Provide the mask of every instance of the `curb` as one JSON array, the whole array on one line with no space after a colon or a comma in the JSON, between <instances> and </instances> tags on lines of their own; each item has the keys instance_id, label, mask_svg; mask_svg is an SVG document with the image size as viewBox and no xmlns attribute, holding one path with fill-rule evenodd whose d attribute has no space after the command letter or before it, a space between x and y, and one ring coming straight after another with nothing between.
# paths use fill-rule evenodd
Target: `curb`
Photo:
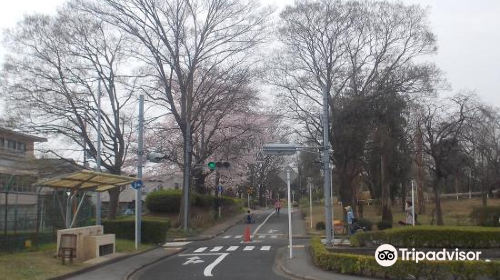
<instances>
[{"instance_id":1,"label":"curb","mask_svg":"<svg viewBox=\"0 0 500 280\"><path fill-rule=\"evenodd\" d=\"M132 257L142 254L143 254L161 247L162 246L156 246L149 249L143 251L137 252L136 252L122 256L117 257L106 261L101 262L101 263L86 267L69 273L51 278L50 278L46 280L62 280L67 278L72 277L85 273L98 269L107 265L109 265L126 259Z\"/></svg>"},{"instance_id":2,"label":"curb","mask_svg":"<svg viewBox=\"0 0 500 280\"><path fill-rule=\"evenodd\" d=\"M182 249L167 255L159 258L149 263L143 265L135 269L127 275L121 279L125 280L131 280L134 274L143 269L147 267L155 264L165 259L182 252L188 249L186 248L184 248Z\"/></svg>"},{"instance_id":3,"label":"curb","mask_svg":"<svg viewBox=\"0 0 500 280\"><path fill-rule=\"evenodd\" d=\"M278 249L278 250L276 258L276 268L288 276L293 277L294 279L315 280L322 280L324 279L319 279L314 277L295 273L290 270L286 267L284 263L286 247L285 247Z\"/></svg>"}]
</instances>

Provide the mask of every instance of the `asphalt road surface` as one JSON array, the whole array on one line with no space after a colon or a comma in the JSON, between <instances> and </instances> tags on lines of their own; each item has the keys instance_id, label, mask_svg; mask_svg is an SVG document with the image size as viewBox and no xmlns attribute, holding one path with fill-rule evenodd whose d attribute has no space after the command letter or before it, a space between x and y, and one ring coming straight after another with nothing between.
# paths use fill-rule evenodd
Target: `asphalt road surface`
<instances>
[{"instance_id":1,"label":"asphalt road surface","mask_svg":"<svg viewBox=\"0 0 500 280\"><path fill-rule=\"evenodd\" d=\"M279 217L270 211L255 215L256 222L250 225L252 236L252 241L248 243L243 242L243 237L246 226L243 221L216 238L206 241L193 242L186 244L181 244L185 249L180 254L174 255L149 266L133 275L133 279L140 280L164 280L168 279L185 280L206 279L237 280L285 280L284 276L276 274L273 266L277 250L288 245L288 216L286 210L281 213ZM298 239L298 243L304 243ZM294 245L297 243L294 238Z\"/></svg>"}]
</instances>

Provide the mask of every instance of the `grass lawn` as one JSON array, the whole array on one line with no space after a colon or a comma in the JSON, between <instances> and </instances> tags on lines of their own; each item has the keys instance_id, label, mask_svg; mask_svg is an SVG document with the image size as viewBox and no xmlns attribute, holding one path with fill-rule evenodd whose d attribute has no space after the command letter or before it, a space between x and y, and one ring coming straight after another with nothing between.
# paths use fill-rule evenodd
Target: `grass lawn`
<instances>
[{"instance_id":1,"label":"grass lawn","mask_svg":"<svg viewBox=\"0 0 500 280\"><path fill-rule=\"evenodd\" d=\"M478 198L471 199L466 199L456 200L452 199L442 200L442 206L444 224L450 226L471 226L473 224L469 217L473 207L478 206L482 206L482 201ZM316 231L314 227L318 221L324 221L324 205L313 205L313 229L310 229L310 222L309 205L301 205L302 210L305 212L307 228L311 234L324 234L324 231ZM372 221L374 224L382 219L375 205L364 205L363 217ZM430 202L426 204L426 214L418 215L418 221L424 225L430 225L432 218L429 214L431 213L434 208L434 204ZM398 227L397 222L405 219L406 213L402 210L400 205L394 205L392 209L393 211L393 215L394 227ZM334 220L343 220L341 216L343 212L341 206L335 203L334 208ZM488 199L488 205L495 206L500 206L500 199ZM434 225L437 223L434 220Z\"/></svg>"},{"instance_id":2,"label":"grass lawn","mask_svg":"<svg viewBox=\"0 0 500 280\"><path fill-rule=\"evenodd\" d=\"M41 245L37 248L30 251L26 251L14 253L4 253L0 254L0 279L19 280L41 280L50 278L65 274L84 268L89 265L79 262L69 263L63 266L60 258L55 258L53 257L56 251L56 244L54 243ZM116 251L123 253L135 252L135 245L134 241L118 239L116 241ZM141 244L138 250L145 250L153 247L155 245L145 244Z\"/></svg>"}]
</instances>

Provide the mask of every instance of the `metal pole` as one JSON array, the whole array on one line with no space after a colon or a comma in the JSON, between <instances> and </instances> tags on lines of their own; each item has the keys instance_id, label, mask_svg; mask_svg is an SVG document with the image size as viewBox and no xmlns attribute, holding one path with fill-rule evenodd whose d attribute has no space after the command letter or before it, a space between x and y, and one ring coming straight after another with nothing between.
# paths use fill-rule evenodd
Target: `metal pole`
<instances>
[{"instance_id":1,"label":"metal pole","mask_svg":"<svg viewBox=\"0 0 500 280\"><path fill-rule=\"evenodd\" d=\"M186 133L185 146L184 163L183 186L184 194L183 201L184 199L183 220L183 226L184 232L188 230L189 205L189 187L190 161L191 143L191 139L190 122L188 116L188 111L186 107Z\"/></svg>"},{"instance_id":2,"label":"metal pole","mask_svg":"<svg viewBox=\"0 0 500 280\"><path fill-rule=\"evenodd\" d=\"M412 193L412 225L415 226L415 212L414 195L414 180L411 181Z\"/></svg>"},{"instance_id":3,"label":"metal pole","mask_svg":"<svg viewBox=\"0 0 500 280\"><path fill-rule=\"evenodd\" d=\"M98 118L97 139L97 144L96 165L96 169L99 173L101 170L101 123L102 119L101 114L101 98L102 94L101 89L101 80L99 77L98 84ZM101 193L97 191L96 208L96 225L101 225Z\"/></svg>"},{"instance_id":4,"label":"metal pole","mask_svg":"<svg viewBox=\"0 0 500 280\"><path fill-rule=\"evenodd\" d=\"M139 115L138 138L138 160L137 173L138 179L142 181L142 172L143 150L143 145L144 123L144 95L140 95L139 100ZM137 250L141 242L141 228L142 206L142 189L138 187L135 191L135 249Z\"/></svg>"},{"instance_id":5,"label":"metal pole","mask_svg":"<svg viewBox=\"0 0 500 280\"><path fill-rule=\"evenodd\" d=\"M312 196L312 185L309 181L308 183L309 187L310 204L310 227L312 230L313 226L313 217Z\"/></svg>"},{"instance_id":6,"label":"metal pole","mask_svg":"<svg viewBox=\"0 0 500 280\"><path fill-rule=\"evenodd\" d=\"M329 247L333 247L332 236L332 224L331 201L330 196L331 174L330 169L329 146L329 120L328 99L328 95L327 90L325 85L323 88L323 122L322 120L323 128L323 159L324 181L325 214L326 246Z\"/></svg>"},{"instance_id":7,"label":"metal pole","mask_svg":"<svg viewBox=\"0 0 500 280\"><path fill-rule=\"evenodd\" d=\"M291 203L291 199L290 180L290 168L287 168L287 188L288 208L288 231L289 239L289 257L292 258L293 258L292 236L292 220Z\"/></svg>"},{"instance_id":8,"label":"metal pole","mask_svg":"<svg viewBox=\"0 0 500 280\"><path fill-rule=\"evenodd\" d=\"M250 210L250 195L248 191L247 192L247 206Z\"/></svg>"}]
</instances>

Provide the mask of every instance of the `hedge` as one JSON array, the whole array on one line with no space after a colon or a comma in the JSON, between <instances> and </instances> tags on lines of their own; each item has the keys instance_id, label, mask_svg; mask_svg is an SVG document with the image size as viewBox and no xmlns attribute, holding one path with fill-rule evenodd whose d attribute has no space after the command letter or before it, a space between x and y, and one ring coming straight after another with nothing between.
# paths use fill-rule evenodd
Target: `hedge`
<instances>
[{"instance_id":1,"label":"hedge","mask_svg":"<svg viewBox=\"0 0 500 280\"><path fill-rule=\"evenodd\" d=\"M500 206L484 206L482 207L474 207L470 215L471 220L477 225L479 226L496 227L500 227Z\"/></svg>"},{"instance_id":2,"label":"hedge","mask_svg":"<svg viewBox=\"0 0 500 280\"><path fill-rule=\"evenodd\" d=\"M389 229L393 227L393 223L390 221L382 220L378 222L377 223L377 229L380 230L384 230Z\"/></svg>"},{"instance_id":3,"label":"hedge","mask_svg":"<svg viewBox=\"0 0 500 280\"><path fill-rule=\"evenodd\" d=\"M178 213L180 206L181 196L182 194L180 190L158 190L160 191L155 191L147 195L146 200L146 206L150 212L157 213Z\"/></svg>"},{"instance_id":4,"label":"hedge","mask_svg":"<svg viewBox=\"0 0 500 280\"><path fill-rule=\"evenodd\" d=\"M179 212L182 193L180 190L160 190L150 193L146 198L146 206L150 212L157 213L177 213ZM194 192L190 197L190 203L195 206L208 209L213 207L217 207L219 206L228 208L232 207L237 206L238 202L234 199L229 197L221 196L223 197L218 197L207 195L201 195Z\"/></svg>"},{"instance_id":5,"label":"hedge","mask_svg":"<svg viewBox=\"0 0 500 280\"><path fill-rule=\"evenodd\" d=\"M381 244L390 244L396 247L436 248L500 248L500 229L496 228L476 227L441 227L423 226L411 227L404 227L374 232L360 232L350 237L350 242L352 246L375 246Z\"/></svg>"},{"instance_id":6,"label":"hedge","mask_svg":"<svg viewBox=\"0 0 500 280\"><path fill-rule=\"evenodd\" d=\"M141 223L141 239L142 243L156 244L165 242L167 232L170 227L170 220L166 219L162 220L153 220L143 219ZM112 233L116 235L116 238L126 239L131 240L135 240L135 221L128 219L120 219L116 220L103 220L102 223L105 233Z\"/></svg>"},{"instance_id":7,"label":"hedge","mask_svg":"<svg viewBox=\"0 0 500 280\"><path fill-rule=\"evenodd\" d=\"M490 262L482 261L422 261L418 262L398 260L395 264L389 267L383 267L378 264L373 256L359 255L339 253L334 253L327 250L318 237L311 239L311 253L314 264L322 269L345 274L373 277L380 277L386 279L421 279L446 280L453 279L474 280L489 277L489 279L500 280L500 262L494 261Z\"/></svg>"}]
</instances>

